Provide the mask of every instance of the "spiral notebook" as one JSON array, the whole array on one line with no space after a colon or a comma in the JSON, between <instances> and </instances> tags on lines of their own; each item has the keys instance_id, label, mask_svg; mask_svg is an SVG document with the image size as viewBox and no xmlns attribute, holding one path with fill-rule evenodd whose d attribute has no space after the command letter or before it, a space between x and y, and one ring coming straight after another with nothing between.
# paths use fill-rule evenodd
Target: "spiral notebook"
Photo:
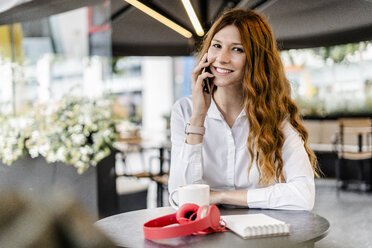
<instances>
[{"instance_id":1,"label":"spiral notebook","mask_svg":"<svg viewBox=\"0 0 372 248\"><path fill-rule=\"evenodd\" d=\"M290 231L290 225L284 222L264 214L247 214L243 215L236 215L220 216L226 222L226 227L233 231L244 239L260 237L275 236L285 235L289 235Z\"/></svg>"}]
</instances>

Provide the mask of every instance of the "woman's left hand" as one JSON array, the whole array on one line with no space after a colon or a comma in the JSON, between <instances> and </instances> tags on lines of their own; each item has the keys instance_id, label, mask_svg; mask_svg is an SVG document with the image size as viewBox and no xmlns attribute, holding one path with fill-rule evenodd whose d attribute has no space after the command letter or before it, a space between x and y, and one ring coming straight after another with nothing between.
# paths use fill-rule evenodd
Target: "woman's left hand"
<instances>
[{"instance_id":1,"label":"woman's left hand","mask_svg":"<svg viewBox=\"0 0 372 248\"><path fill-rule=\"evenodd\" d=\"M220 204L222 203L222 196L223 192L221 191L212 191L211 189L210 194L210 205L215 204L213 205Z\"/></svg>"},{"instance_id":2,"label":"woman's left hand","mask_svg":"<svg viewBox=\"0 0 372 248\"><path fill-rule=\"evenodd\" d=\"M210 194L210 204L225 204L241 206L248 207L247 200L247 190L240 190L220 191L212 191L211 189Z\"/></svg>"}]
</instances>

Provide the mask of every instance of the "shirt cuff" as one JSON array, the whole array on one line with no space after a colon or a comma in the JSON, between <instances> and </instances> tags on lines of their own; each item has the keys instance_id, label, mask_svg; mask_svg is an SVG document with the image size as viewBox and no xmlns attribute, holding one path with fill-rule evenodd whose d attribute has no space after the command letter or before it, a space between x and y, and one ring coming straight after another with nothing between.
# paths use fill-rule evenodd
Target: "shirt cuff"
<instances>
[{"instance_id":1,"label":"shirt cuff","mask_svg":"<svg viewBox=\"0 0 372 248\"><path fill-rule=\"evenodd\" d=\"M192 145L185 143L184 151L183 156L183 160L186 161L187 165L186 172L185 171L186 179L186 181L193 184L202 182L203 171L202 166L202 144ZM189 179L188 181L187 179L188 177Z\"/></svg>"},{"instance_id":2,"label":"shirt cuff","mask_svg":"<svg viewBox=\"0 0 372 248\"><path fill-rule=\"evenodd\" d=\"M192 145L185 143L184 151L183 156L183 160L188 162L189 163L201 163L202 145L201 143L196 145Z\"/></svg>"},{"instance_id":3,"label":"shirt cuff","mask_svg":"<svg viewBox=\"0 0 372 248\"><path fill-rule=\"evenodd\" d=\"M258 189L252 189L247 191L247 203L249 208L268 208L268 197L269 193L268 188L260 188Z\"/></svg>"}]
</instances>

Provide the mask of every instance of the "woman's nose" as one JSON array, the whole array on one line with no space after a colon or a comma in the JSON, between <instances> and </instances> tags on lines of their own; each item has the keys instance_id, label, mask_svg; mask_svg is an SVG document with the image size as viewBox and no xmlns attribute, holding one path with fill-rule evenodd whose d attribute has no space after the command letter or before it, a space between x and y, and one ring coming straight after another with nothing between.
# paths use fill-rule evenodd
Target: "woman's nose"
<instances>
[{"instance_id":1,"label":"woman's nose","mask_svg":"<svg viewBox=\"0 0 372 248\"><path fill-rule=\"evenodd\" d=\"M230 61L230 54L228 50L226 49L221 49L218 55L217 54L217 58L218 62L223 63L229 63Z\"/></svg>"}]
</instances>

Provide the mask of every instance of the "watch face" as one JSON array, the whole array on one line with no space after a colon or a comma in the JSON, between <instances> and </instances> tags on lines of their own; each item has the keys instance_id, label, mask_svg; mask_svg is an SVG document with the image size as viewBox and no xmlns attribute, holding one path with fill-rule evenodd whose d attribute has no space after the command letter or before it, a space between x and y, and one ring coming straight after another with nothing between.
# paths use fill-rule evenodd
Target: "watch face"
<instances>
[{"instance_id":1,"label":"watch face","mask_svg":"<svg viewBox=\"0 0 372 248\"><path fill-rule=\"evenodd\" d=\"M189 134L189 128L190 124L188 122L185 127L185 133L188 134Z\"/></svg>"},{"instance_id":2,"label":"watch face","mask_svg":"<svg viewBox=\"0 0 372 248\"><path fill-rule=\"evenodd\" d=\"M185 133L187 134L191 133L193 134L197 134L204 135L205 131L205 128L204 127L200 127L192 126L188 123L187 122L185 129Z\"/></svg>"}]
</instances>

